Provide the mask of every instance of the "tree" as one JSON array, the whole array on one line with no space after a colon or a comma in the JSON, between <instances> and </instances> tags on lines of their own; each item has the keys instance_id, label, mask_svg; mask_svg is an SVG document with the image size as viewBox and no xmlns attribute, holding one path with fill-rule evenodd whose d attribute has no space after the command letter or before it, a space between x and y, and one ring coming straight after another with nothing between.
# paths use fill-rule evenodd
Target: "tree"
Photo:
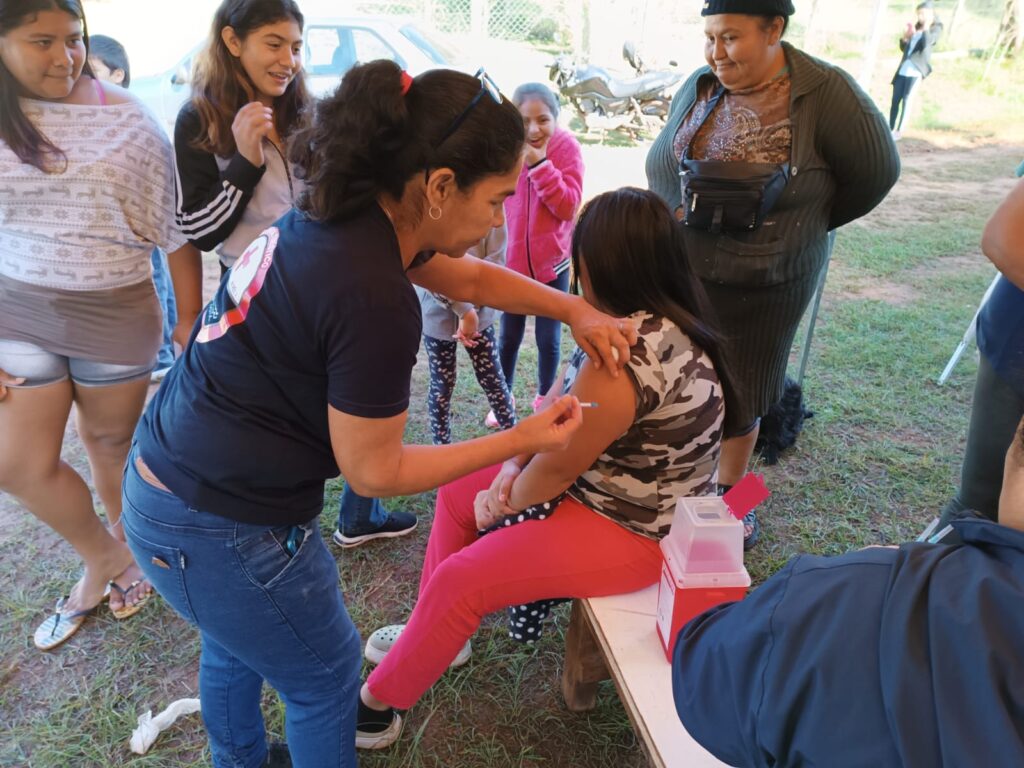
<instances>
[{"instance_id":1,"label":"tree","mask_svg":"<svg viewBox=\"0 0 1024 768\"><path fill-rule=\"evenodd\" d=\"M1024 0L1006 0L1005 8L996 43L997 48L1004 48L1010 53L1018 54L1024 46Z\"/></svg>"},{"instance_id":2,"label":"tree","mask_svg":"<svg viewBox=\"0 0 1024 768\"><path fill-rule=\"evenodd\" d=\"M819 18L818 12L819 8L819 0L812 0L803 37L802 49L809 53L814 53L817 48L817 30Z\"/></svg>"},{"instance_id":3,"label":"tree","mask_svg":"<svg viewBox=\"0 0 1024 768\"><path fill-rule=\"evenodd\" d=\"M869 89L876 61L881 38L882 28L885 21L888 0L877 0L874 14L868 38L865 45L863 61L860 75L858 81L865 90Z\"/></svg>"},{"instance_id":4,"label":"tree","mask_svg":"<svg viewBox=\"0 0 1024 768\"><path fill-rule=\"evenodd\" d=\"M965 4L965 0L957 0L950 20L944 34L951 47L954 36L954 31L956 28L958 22L962 17Z\"/></svg>"}]
</instances>

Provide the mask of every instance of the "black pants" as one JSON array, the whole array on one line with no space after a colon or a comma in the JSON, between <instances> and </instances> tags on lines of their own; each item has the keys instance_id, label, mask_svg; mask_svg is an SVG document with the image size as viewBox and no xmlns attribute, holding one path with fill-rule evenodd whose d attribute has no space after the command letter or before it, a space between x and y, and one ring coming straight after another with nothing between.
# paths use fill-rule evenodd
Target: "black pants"
<instances>
[{"instance_id":1,"label":"black pants","mask_svg":"<svg viewBox=\"0 0 1024 768\"><path fill-rule=\"evenodd\" d=\"M920 78L908 77L897 74L893 81L893 91L889 122L891 131L900 131L906 113L911 93Z\"/></svg>"},{"instance_id":2,"label":"black pants","mask_svg":"<svg viewBox=\"0 0 1024 768\"><path fill-rule=\"evenodd\" d=\"M980 360L961 475L961 484L957 494L944 508L941 521L943 526L950 517L967 509L975 510L996 521L1002 484L1005 459L1024 411L1024 400L993 369L983 354Z\"/></svg>"},{"instance_id":3,"label":"black pants","mask_svg":"<svg viewBox=\"0 0 1024 768\"><path fill-rule=\"evenodd\" d=\"M428 397L428 410L433 442L437 444L451 444L451 398L456 384L456 351L460 343L453 340L439 340L424 335L424 346L428 355L430 378ZM477 380L484 391L497 420L504 430L515 425L515 415L511 400L511 391L505 381L497 354L494 325L481 331L475 347L467 348Z\"/></svg>"}]
</instances>

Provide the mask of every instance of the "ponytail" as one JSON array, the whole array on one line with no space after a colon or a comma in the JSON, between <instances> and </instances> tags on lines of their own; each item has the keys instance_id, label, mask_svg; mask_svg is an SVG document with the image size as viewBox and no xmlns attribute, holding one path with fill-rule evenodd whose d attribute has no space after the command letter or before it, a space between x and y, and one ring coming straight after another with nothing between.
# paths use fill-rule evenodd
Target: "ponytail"
<instances>
[{"instance_id":1,"label":"ponytail","mask_svg":"<svg viewBox=\"0 0 1024 768\"><path fill-rule=\"evenodd\" d=\"M442 166L453 170L458 188L466 189L485 176L510 172L521 154L524 127L517 109L508 101L499 104L490 98L482 98L450 136L444 134L480 91L480 80L452 70L431 70L408 82L402 70L393 61L379 60L351 68L335 92L315 105L311 121L294 135L289 154L306 186L295 205L314 219L322 221L349 219L374 202L382 193L401 200L409 178Z\"/></svg>"}]
</instances>

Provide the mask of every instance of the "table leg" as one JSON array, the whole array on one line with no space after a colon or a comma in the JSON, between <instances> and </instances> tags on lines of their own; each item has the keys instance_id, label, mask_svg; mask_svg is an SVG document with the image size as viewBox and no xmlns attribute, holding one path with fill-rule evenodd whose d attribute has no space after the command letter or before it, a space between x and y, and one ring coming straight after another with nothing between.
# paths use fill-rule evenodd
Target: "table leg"
<instances>
[{"instance_id":1,"label":"table leg","mask_svg":"<svg viewBox=\"0 0 1024 768\"><path fill-rule=\"evenodd\" d=\"M573 600L570 621L566 636L566 649L562 680L563 696L569 711L580 712L590 710L596 706L597 682L611 678L598 644L579 600Z\"/></svg>"}]
</instances>

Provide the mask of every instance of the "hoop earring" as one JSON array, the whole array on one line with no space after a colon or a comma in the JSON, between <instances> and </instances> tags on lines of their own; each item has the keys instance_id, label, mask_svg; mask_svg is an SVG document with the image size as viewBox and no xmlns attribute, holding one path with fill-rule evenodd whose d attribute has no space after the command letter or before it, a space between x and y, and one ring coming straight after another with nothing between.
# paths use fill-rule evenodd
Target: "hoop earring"
<instances>
[{"instance_id":1,"label":"hoop earring","mask_svg":"<svg viewBox=\"0 0 1024 768\"><path fill-rule=\"evenodd\" d=\"M442 218L442 211L439 207L435 206L431 206L428 210L428 215L431 220L438 221Z\"/></svg>"}]
</instances>

